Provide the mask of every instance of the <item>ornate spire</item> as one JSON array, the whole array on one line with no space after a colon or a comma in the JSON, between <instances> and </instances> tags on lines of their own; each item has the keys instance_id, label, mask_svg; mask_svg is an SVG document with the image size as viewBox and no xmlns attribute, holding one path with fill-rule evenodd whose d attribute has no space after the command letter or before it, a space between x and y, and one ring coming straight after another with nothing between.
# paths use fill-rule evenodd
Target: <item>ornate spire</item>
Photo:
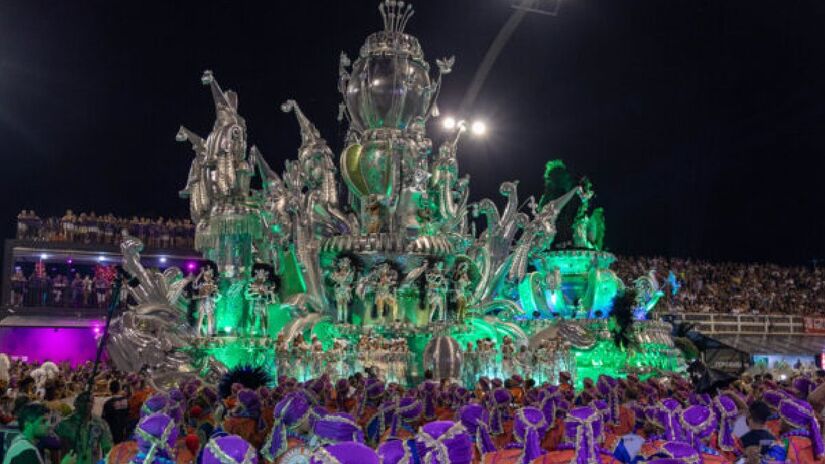
<instances>
[{"instance_id":1,"label":"ornate spire","mask_svg":"<svg viewBox=\"0 0 825 464\"><path fill-rule=\"evenodd\" d=\"M230 90L224 92L219 86L211 70L205 70L201 78L202 85L209 86L216 106L216 110L219 111L224 109L237 111L238 101L237 94Z\"/></svg>"},{"instance_id":2,"label":"ornate spire","mask_svg":"<svg viewBox=\"0 0 825 464\"><path fill-rule=\"evenodd\" d=\"M407 23L414 13L412 5L407 3L406 5L404 1L386 0L379 5L379 10L382 16L384 24L384 28L386 32L390 32L403 33Z\"/></svg>"},{"instance_id":3,"label":"ornate spire","mask_svg":"<svg viewBox=\"0 0 825 464\"><path fill-rule=\"evenodd\" d=\"M281 110L286 113L292 111L295 115L300 127L302 142L302 148L313 146L317 144L326 144L319 131L308 119L301 110L296 101L290 98L281 105Z\"/></svg>"}]
</instances>

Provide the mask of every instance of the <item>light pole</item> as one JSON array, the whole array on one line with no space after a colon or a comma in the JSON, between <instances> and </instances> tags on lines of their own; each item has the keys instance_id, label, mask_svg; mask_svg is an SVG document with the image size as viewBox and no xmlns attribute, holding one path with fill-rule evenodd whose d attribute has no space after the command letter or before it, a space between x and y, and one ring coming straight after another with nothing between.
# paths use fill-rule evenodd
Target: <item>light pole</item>
<instances>
[{"instance_id":1,"label":"light pole","mask_svg":"<svg viewBox=\"0 0 825 464\"><path fill-rule=\"evenodd\" d=\"M552 16L557 16L562 0L549 0L555 3L555 7L548 9L541 9L536 7L541 3L548 0L522 0L512 6L515 10L496 36L493 42L487 51L466 92L459 108L460 114L466 114L474 103L492 67L511 36L528 13L535 13Z\"/></svg>"}]
</instances>

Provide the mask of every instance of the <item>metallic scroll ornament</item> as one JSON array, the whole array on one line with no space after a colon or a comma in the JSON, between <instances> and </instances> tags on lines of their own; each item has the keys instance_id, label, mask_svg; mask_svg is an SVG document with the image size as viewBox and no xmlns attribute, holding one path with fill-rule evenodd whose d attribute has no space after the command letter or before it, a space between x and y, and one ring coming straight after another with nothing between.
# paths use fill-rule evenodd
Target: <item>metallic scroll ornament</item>
<instances>
[{"instance_id":1,"label":"metallic scroll ornament","mask_svg":"<svg viewBox=\"0 0 825 464\"><path fill-rule=\"evenodd\" d=\"M112 321L107 347L110 356L117 368L125 372L137 372L146 367L157 385L174 385L192 373L200 373L210 378L216 379L225 372L225 367L210 357L195 357L189 349L195 345L196 333L185 321L185 310L181 305L181 295L185 286L191 281L187 278L181 278L180 270L173 267L163 272L148 270L140 264L140 254L144 246L138 239L126 236L121 245L124 270L138 281L138 285L129 287L129 292L137 303Z\"/></svg>"}]
</instances>

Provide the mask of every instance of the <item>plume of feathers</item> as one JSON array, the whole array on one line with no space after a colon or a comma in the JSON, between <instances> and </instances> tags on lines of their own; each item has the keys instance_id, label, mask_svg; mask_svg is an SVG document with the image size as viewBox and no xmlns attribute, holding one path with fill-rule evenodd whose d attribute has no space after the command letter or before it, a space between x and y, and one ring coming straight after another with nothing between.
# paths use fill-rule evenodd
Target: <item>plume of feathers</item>
<instances>
[{"instance_id":1,"label":"plume of feathers","mask_svg":"<svg viewBox=\"0 0 825 464\"><path fill-rule=\"evenodd\" d=\"M239 365L229 371L221 378L218 388L219 394L221 398L226 398L232 395L232 385L236 383L242 384L246 388L256 390L262 386L270 386L273 381L272 377L260 367L255 367L247 365Z\"/></svg>"},{"instance_id":2,"label":"plume of feathers","mask_svg":"<svg viewBox=\"0 0 825 464\"><path fill-rule=\"evenodd\" d=\"M611 316L615 319L616 327L614 333L614 344L618 347L626 350L636 344L633 336L634 310L636 306L636 293L633 289L627 288L624 293L617 297L614 301Z\"/></svg>"}]
</instances>

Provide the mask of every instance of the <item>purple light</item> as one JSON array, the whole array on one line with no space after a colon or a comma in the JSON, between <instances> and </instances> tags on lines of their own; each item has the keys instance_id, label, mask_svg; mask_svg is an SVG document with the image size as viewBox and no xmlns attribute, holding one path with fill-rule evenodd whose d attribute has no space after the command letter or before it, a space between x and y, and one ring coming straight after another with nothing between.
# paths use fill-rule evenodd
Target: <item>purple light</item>
<instances>
[{"instance_id":1,"label":"purple light","mask_svg":"<svg viewBox=\"0 0 825 464\"><path fill-rule=\"evenodd\" d=\"M186 268L191 271L195 270L196 266L196 263L192 262L188 262Z\"/></svg>"},{"instance_id":2,"label":"purple light","mask_svg":"<svg viewBox=\"0 0 825 464\"><path fill-rule=\"evenodd\" d=\"M84 328L24 327L1 327L0 332L0 351L5 353L12 357L24 357L31 361L37 360L41 361L50 360L54 362L68 361L74 365L94 360L97 347L96 334L91 334Z\"/></svg>"},{"instance_id":3,"label":"purple light","mask_svg":"<svg viewBox=\"0 0 825 464\"><path fill-rule=\"evenodd\" d=\"M73 262L74 261L70 258L67 259L67 264L70 264L70 266Z\"/></svg>"}]
</instances>

